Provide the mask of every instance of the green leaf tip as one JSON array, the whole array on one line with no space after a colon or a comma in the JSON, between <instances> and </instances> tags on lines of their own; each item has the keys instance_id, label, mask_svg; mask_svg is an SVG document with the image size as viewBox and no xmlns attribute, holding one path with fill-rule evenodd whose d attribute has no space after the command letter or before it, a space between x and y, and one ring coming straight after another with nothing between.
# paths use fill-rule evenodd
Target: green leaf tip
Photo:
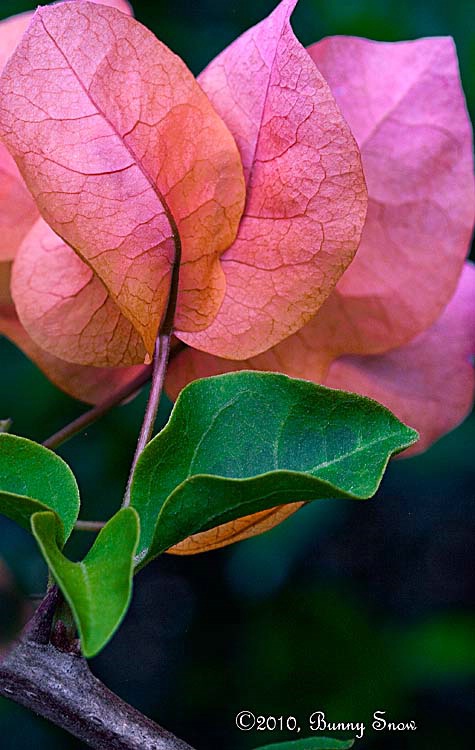
<instances>
[{"instance_id":1,"label":"green leaf tip","mask_svg":"<svg viewBox=\"0 0 475 750\"><path fill-rule=\"evenodd\" d=\"M167 426L146 447L137 464L131 487L131 505L137 509L141 520L139 555L141 565L189 536L254 513L287 503L325 498L343 498L366 499L376 492L390 457L414 443L418 437L416 432L403 424L388 410L376 402L358 395L335 390L275 373L243 371L194 381L180 393Z\"/></svg>"},{"instance_id":2,"label":"green leaf tip","mask_svg":"<svg viewBox=\"0 0 475 750\"><path fill-rule=\"evenodd\" d=\"M79 512L80 502L79 491L76 480L69 466L52 451L28 439L0 432L0 512L30 531L30 519L35 512L53 511L61 522L57 532L60 542L64 543L71 534Z\"/></svg>"},{"instance_id":3,"label":"green leaf tip","mask_svg":"<svg viewBox=\"0 0 475 750\"><path fill-rule=\"evenodd\" d=\"M31 518L32 530L44 557L73 614L79 633L82 651L85 657L92 658L105 646L121 623L130 602L132 591L133 563L139 537L139 517L133 508L124 508L114 515L99 533L93 545L83 561L74 563L64 556L56 544L57 518L52 512L35 513Z\"/></svg>"},{"instance_id":4,"label":"green leaf tip","mask_svg":"<svg viewBox=\"0 0 475 750\"><path fill-rule=\"evenodd\" d=\"M302 740L292 741L261 746L254 750L346 750L354 746L354 740L343 741L329 738L308 738Z\"/></svg>"}]
</instances>

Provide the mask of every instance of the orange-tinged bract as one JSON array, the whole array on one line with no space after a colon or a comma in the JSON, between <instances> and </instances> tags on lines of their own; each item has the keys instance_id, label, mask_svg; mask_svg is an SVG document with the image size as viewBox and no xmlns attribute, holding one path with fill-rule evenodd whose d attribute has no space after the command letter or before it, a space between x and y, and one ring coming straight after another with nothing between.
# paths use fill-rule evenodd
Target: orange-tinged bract
<instances>
[{"instance_id":1,"label":"orange-tinged bract","mask_svg":"<svg viewBox=\"0 0 475 750\"><path fill-rule=\"evenodd\" d=\"M190 537L171 548L169 552L179 555L186 555L210 551L268 531L285 520L299 509L304 503L291 503L244 517Z\"/></svg>"},{"instance_id":2,"label":"orange-tinged bract","mask_svg":"<svg viewBox=\"0 0 475 750\"><path fill-rule=\"evenodd\" d=\"M2 239L0 250L0 332L9 338L31 358L55 384L77 399L92 403L100 402L115 389L119 389L134 378L141 369L136 367L125 370L75 366L50 354L32 340L20 322L9 292L11 269L10 260L14 259L21 244L35 223L39 224L39 210L14 161L4 145L0 143L0 232ZM32 20L34 13L28 12L0 22L0 70L3 66L14 51ZM101 4L114 7L130 15L132 7L124 0L101 0ZM67 247L56 237L56 245L62 244L66 253ZM76 256L74 269L82 262ZM54 234L47 227L44 233Z\"/></svg>"},{"instance_id":3,"label":"orange-tinged bract","mask_svg":"<svg viewBox=\"0 0 475 750\"><path fill-rule=\"evenodd\" d=\"M69 362L100 367L130 365L144 361L146 353L142 338L112 299L103 283L67 244L57 236L43 219L39 218L24 240L16 256L12 281L12 292L18 314L25 329L32 333L42 332L39 338L44 349Z\"/></svg>"},{"instance_id":4,"label":"orange-tinged bract","mask_svg":"<svg viewBox=\"0 0 475 750\"><path fill-rule=\"evenodd\" d=\"M214 316L224 293L224 280L218 258L235 237L244 202L244 186L241 163L234 140L184 63L139 23L115 9L89 3L75 2L39 9L2 75L0 131L44 217L57 234L72 246L105 285L111 297L141 337L150 355L169 299L172 266L181 254L182 264L176 321L185 331L198 329ZM46 348L51 340L34 326L29 331L38 343ZM19 300L29 293L14 283L15 296ZM71 315L63 324L77 330L78 323ZM29 97L24 96L25 78L28 82ZM108 364L118 363L115 355Z\"/></svg>"},{"instance_id":5,"label":"orange-tinged bract","mask_svg":"<svg viewBox=\"0 0 475 750\"><path fill-rule=\"evenodd\" d=\"M54 357L44 350L37 346L25 332L18 320L13 318L9 321L2 317L1 324L5 331L5 335L19 347L45 374L55 385L73 397L90 404L100 403L115 392L119 392L126 386L134 380L143 367L139 365L129 368L103 368L74 365Z\"/></svg>"},{"instance_id":6,"label":"orange-tinged bract","mask_svg":"<svg viewBox=\"0 0 475 750\"><path fill-rule=\"evenodd\" d=\"M9 303L2 295L2 278L4 271L5 263L3 270L0 264L0 331L21 349L44 373L54 384L75 398L91 404L99 403L107 398L115 391L119 391L138 376L144 366L137 366L125 368L109 368L91 367L71 364L50 354L36 344L27 333L17 317L14 305Z\"/></svg>"},{"instance_id":7,"label":"orange-tinged bract","mask_svg":"<svg viewBox=\"0 0 475 750\"><path fill-rule=\"evenodd\" d=\"M13 259L23 238L35 221L39 214L38 209L20 174L12 157L4 145L0 143L0 235L2 239L0 250L0 262ZM3 69L8 59L14 51L28 27L33 17L33 12L26 12L0 22L0 71ZM131 13L130 5L124 0L101 0L101 4L113 6L125 13Z\"/></svg>"}]
</instances>

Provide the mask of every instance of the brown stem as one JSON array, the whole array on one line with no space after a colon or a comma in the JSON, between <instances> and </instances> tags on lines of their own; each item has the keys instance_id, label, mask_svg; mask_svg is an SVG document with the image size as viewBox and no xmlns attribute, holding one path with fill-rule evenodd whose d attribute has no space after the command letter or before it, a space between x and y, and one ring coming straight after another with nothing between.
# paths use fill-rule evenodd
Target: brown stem
<instances>
[{"instance_id":1,"label":"brown stem","mask_svg":"<svg viewBox=\"0 0 475 750\"><path fill-rule=\"evenodd\" d=\"M67 425L43 442L43 446L54 449L85 429L104 415L114 407L118 405L131 396L152 379L153 366L148 366L132 381L124 386L121 390L116 392L99 404L93 407L75 420ZM175 341L169 357L170 361L181 352L186 349L186 345L179 341Z\"/></svg>"},{"instance_id":2,"label":"brown stem","mask_svg":"<svg viewBox=\"0 0 475 750\"><path fill-rule=\"evenodd\" d=\"M152 435L154 426L163 389L170 351L171 332L159 334L157 339L154 357L152 383L148 402L129 476L126 490L122 506L127 507L130 503L130 495L132 479L137 462L140 456Z\"/></svg>"},{"instance_id":3,"label":"brown stem","mask_svg":"<svg viewBox=\"0 0 475 750\"><path fill-rule=\"evenodd\" d=\"M78 520L75 524L74 529L77 531L81 531L88 532L97 533L104 527L106 522L100 521L94 521Z\"/></svg>"},{"instance_id":4,"label":"brown stem","mask_svg":"<svg viewBox=\"0 0 475 750\"><path fill-rule=\"evenodd\" d=\"M0 695L11 699L56 724L91 747L100 750L193 750L190 746L170 733L119 698L92 674L85 659L75 654L58 650L50 643L44 644L29 640L20 640L0 665Z\"/></svg>"},{"instance_id":5,"label":"brown stem","mask_svg":"<svg viewBox=\"0 0 475 750\"><path fill-rule=\"evenodd\" d=\"M145 447L151 438L164 385L166 373L170 357L171 346L178 295L179 278L181 259L181 240L173 217L170 213L168 217L174 234L175 253L173 261L170 289L165 314L161 324L155 346L153 366L152 382L149 399L145 413L144 418L130 472L122 506L127 507L130 503L130 495L132 480L137 462Z\"/></svg>"},{"instance_id":6,"label":"brown stem","mask_svg":"<svg viewBox=\"0 0 475 750\"><path fill-rule=\"evenodd\" d=\"M136 378L125 385L119 390L114 392L102 402L86 412L51 436L43 442L44 446L51 449L55 448L89 426L100 418L117 405L121 403L137 391L151 379L152 375L152 366L145 368L138 374Z\"/></svg>"},{"instance_id":7,"label":"brown stem","mask_svg":"<svg viewBox=\"0 0 475 750\"><path fill-rule=\"evenodd\" d=\"M193 750L190 746L172 735L120 699L91 674L86 661L76 653L60 651L51 643L44 643L45 629L50 631L56 605L55 597L49 591L39 610L44 607L33 630L33 639L27 635L5 658L0 666L0 694L10 698L38 713L98 750ZM173 216L167 211L175 242L175 251L169 297L164 319L161 324L155 347L151 391L134 458L123 504L128 505L130 501L130 485L137 460L151 437L162 392L169 358L178 291L179 272L181 259L181 242ZM90 424L139 389L150 377L150 371L144 370L136 380L64 428L44 442L45 447L53 448ZM40 642L35 634L39 628Z\"/></svg>"},{"instance_id":8,"label":"brown stem","mask_svg":"<svg viewBox=\"0 0 475 750\"><path fill-rule=\"evenodd\" d=\"M49 643L55 611L61 595L56 586L52 586L17 642L0 663L0 695L13 700L54 723L97 750L193 750L188 744L177 738L126 703L106 687L92 674L85 659L70 649L62 650Z\"/></svg>"}]
</instances>

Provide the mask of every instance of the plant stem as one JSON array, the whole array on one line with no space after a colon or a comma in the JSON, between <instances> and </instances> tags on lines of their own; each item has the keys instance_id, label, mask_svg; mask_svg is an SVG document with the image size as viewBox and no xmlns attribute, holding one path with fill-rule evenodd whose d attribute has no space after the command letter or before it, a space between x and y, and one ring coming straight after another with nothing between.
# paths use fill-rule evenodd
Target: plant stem
<instances>
[{"instance_id":1,"label":"plant stem","mask_svg":"<svg viewBox=\"0 0 475 750\"><path fill-rule=\"evenodd\" d=\"M51 721L98 750L193 750L189 745L166 731L119 698L93 676L84 658L74 652L61 650L49 642L54 614L59 596L58 589L54 586L49 589L45 598L17 644L6 656L0 666L0 694L17 702ZM175 226L176 252L173 267L170 295L164 320L157 339L154 356L151 391L130 474L124 505L129 504L131 479L138 458L151 437L162 392L169 358L177 296L181 246ZM46 447L53 448L83 429L132 394L150 379L150 367L141 373L135 380L45 441ZM80 529L97 530L96 522L78 522Z\"/></svg>"},{"instance_id":2,"label":"plant stem","mask_svg":"<svg viewBox=\"0 0 475 750\"><path fill-rule=\"evenodd\" d=\"M182 249L180 236L173 215L167 213L173 231L175 248L168 301L164 317L161 323L155 346L153 365L152 383L148 402L134 457L131 467L122 506L127 507L130 503L130 495L132 480L136 465L140 456L152 435L165 380L166 373L170 357L171 346L178 295L179 279Z\"/></svg>"},{"instance_id":3,"label":"plant stem","mask_svg":"<svg viewBox=\"0 0 475 750\"><path fill-rule=\"evenodd\" d=\"M104 527L106 522L100 521L93 521L77 520L74 527L75 531L80 531L96 533L100 531Z\"/></svg>"},{"instance_id":4,"label":"plant stem","mask_svg":"<svg viewBox=\"0 0 475 750\"><path fill-rule=\"evenodd\" d=\"M152 383L148 402L129 476L126 490L122 506L127 507L130 503L130 493L133 474L138 460L145 447L151 438L163 389L170 351L171 332L164 332L159 334L156 342L153 366Z\"/></svg>"},{"instance_id":5,"label":"plant stem","mask_svg":"<svg viewBox=\"0 0 475 750\"><path fill-rule=\"evenodd\" d=\"M86 660L77 654L56 649L48 640L57 599L57 588L52 587L17 643L0 664L0 695L15 701L54 723L97 750L193 750L188 744L171 734L122 700L102 684L90 671Z\"/></svg>"},{"instance_id":6,"label":"plant stem","mask_svg":"<svg viewBox=\"0 0 475 750\"><path fill-rule=\"evenodd\" d=\"M43 442L44 446L51 449L55 448L92 424L104 415L115 406L121 403L137 391L151 379L152 375L152 366L143 369L137 376L137 377L125 385L119 390L112 393L109 397L86 412L51 436Z\"/></svg>"},{"instance_id":7,"label":"plant stem","mask_svg":"<svg viewBox=\"0 0 475 750\"><path fill-rule=\"evenodd\" d=\"M133 381L123 386L123 388L92 408L51 436L43 442L44 447L54 449L85 429L106 414L110 410L124 401L131 396L143 386L152 379L153 368L151 365L144 368ZM170 353L170 361L181 352L186 349L186 345L181 342L175 342L173 348Z\"/></svg>"}]
</instances>

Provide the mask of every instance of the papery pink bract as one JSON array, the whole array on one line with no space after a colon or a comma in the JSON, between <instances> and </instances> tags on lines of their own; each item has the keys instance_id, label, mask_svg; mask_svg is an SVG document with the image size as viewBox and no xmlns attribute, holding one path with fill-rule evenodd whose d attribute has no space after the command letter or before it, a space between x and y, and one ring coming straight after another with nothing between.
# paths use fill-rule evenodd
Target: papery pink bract
<instances>
[{"instance_id":1,"label":"papery pink bract","mask_svg":"<svg viewBox=\"0 0 475 750\"><path fill-rule=\"evenodd\" d=\"M184 333L177 325L177 336L191 346L224 357L243 359L260 353L302 327L317 311L356 252L366 212L366 191L357 147L325 81L293 33L289 19L297 0L283 0L270 16L244 34L219 55L199 77L199 81L235 137L242 157L247 184L247 200L237 239L220 259L226 279L226 292L219 311L211 324L199 333Z\"/></svg>"},{"instance_id":2,"label":"papery pink bract","mask_svg":"<svg viewBox=\"0 0 475 750\"><path fill-rule=\"evenodd\" d=\"M176 322L177 335L186 338L185 331L211 330L209 324L219 309L218 327L222 328L226 307L238 286L244 286L248 301L246 316L253 305L259 320L248 343L252 351L262 348L270 326L277 341L299 325L317 309L356 250L367 203L358 149L323 79L294 37L288 20L295 1L284 0L271 17L237 41L231 56L246 49L241 75L252 74L246 105L251 137L246 151L240 139L248 185L247 210L236 244L231 242L241 208L235 160L222 157L230 138L198 124L195 109L186 120L194 85L177 59L135 22L79 2L41 11L4 75L5 135L49 224L89 263L85 266L39 222L24 239L14 267L13 293L19 318L38 345L68 362L115 366L139 362L152 347L157 324L167 298L177 226L184 250ZM183 107L174 100L161 124L156 110L154 126L135 114L134 84L142 97L150 93L150 80L140 87L141 67L148 64L147 44L153 50L155 64L161 51L168 76L178 76L172 91L176 99L188 86ZM149 175L154 163L159 165L157 184L169 210L161 211L153 189L140 193L141 169ZM24 56L29 67L29 82L41 92L32 106L22 100ZM243 318L237 309L230 353L243 356ZM86 60L80 49L84 29L100 38ZM258 44L267 61L258 72L251 45ZM198 129L208 157L197 158L195 140ZM227 96L239 96L244 107L242 80L234 83ZM140 55L128 55L133 34L140 36ZM110 37L109 18L121 27L120 42ZM102 59L104 49L110 50L100 70L94 68L94 55ZM43 62L54 56L54 82ZM212 152L222 137L218 163L213 167ZM275 187L281 178L285 183L281 197ZM30 141L32 149L26 160L22 152ZM112 246L117 233L122 233L119 247ZM139 160L129 166L130 150ZM220 252L231 243L231 247L219 261ZM214 75L212 65L202 79ZM104 160L112 173L101 171ZM149 247L152 236L159 246Z\"/></svg>"},{"instance_id":3,"label":"papery pink bract","mask_svg":"<svg viewBox=\"0 0 475 750\"><path fill-rule=\"evenodd\" d=\"M371 397L388 407L403 421L419 431L421 438L416 444L405 452L405 456L424 451L436 440L456 427L470 413L473 402L475 383L473 361L475 354L475 265L466 263L455 294L440 317L431 327L405 346L381 355L342 357L333 363L324 383L332 387L354 391Z\"/></svg>"},{"instance_id":4,"label":"papery pink bract","mask_svg":"<svg viewBox=\"0 0 475 750\"><path fill-rule=\"evenodd\" d=\"M39 215L38 209L32 197L18 171L16 164L5 147L0 143L0 235L1 239L0 248L0 263L13 260L24 237L30 229Z\"/></svg>"},{"instance_id":5,"label":"papery pink bract","mask_svg":"<svg viewBox=\"0 0 475 750\"><path fill-rule=\"evenodd\" d=\"M369 195L368 214L358 255L337 286L334 300L322 311L314 331L316 347L326 341L333 358L344 353L366 354L383 352L407 342L434 322L454 293L469 246L473 228L475 198L472 131L461 86L455 47L451 38L430 38L407 42L385 43L346 37L332 37L310 47L309 52L327 80L357 140L361 151Z\"/></svg>"},{"instance_id":6,"label":"papery pink bract","mask_svg":"<svg viewBox=\"0 0 475 750\"><path fill-rule=\"evenodd\" d=\"M474 217L474 188L471 126L468 119L452 40L432 39L393 44L348 38L332 38L310 47L310 55L323 72L361 147L369 195L369 208L361 245L355 258L315 317L295 334L256 357L241 362L217 358L205 353L189 350L182 352L170 366L167 388L173 398L192 379L239 369L274 370L373 397L387 406L402 420L421 432L421 439L406 455L423 450L462 421L473 404L475 339L474 270L469 264L460 276L469 245ZM233 530L222 527L187 542L181 552L201 551L234 541ZM236 538L253 535L257 518L244 518ZM266 516L266 525L280 522L281 509L276 509L274 518Z\"/></svg>"},{"instance_id":7,"label":"papery pink bract","mask_svg":"<svg viewBox=\"0 0 475 750\"><path fill-rule=\"evenodd\" d=\"M100 402L133 380L142 368L116 369L93 367L83 367L71 364L49 354L32 340L20 322L9 292L11 269L11 260L17 255L18 249L35 222L39 222L39 212L31 194L27 188L13 159L3 144L0 144L0 232L2 239L0 250L0 332L9 338L59 387L75 398L91 403ZM12 54L35 14L28 12L0 22L0 70L4 67L8 57ZM101 4L115 7L125 13L131 14L130 5L124 0L102 0ZM74 253L63 245L65 252ZM75 256L76 264L82 262Z\"/></svg>"},{"instance_id":8,"label":"papery pink bract","mask_svg":"<svg viewBox=\"0 0 475 750\"><path fill-rule=\"evenodd\" d=\"M443 37L404 43L382 43L359 39L338 37L325 40L309 49L312 57L323 69L362 149L363 163L368 182L370 206L361 244L356 257L315 317L295 334L259 356L243 362L219 361L197 351L180 354L180 372L174 363L169 378L169 388L173 395L187 382L197 376L247 367L263 370L274 370L324 383L332 361L344 354L371 354L394 349L424 331L436 319L453 295L469 245L474 217L474 185L471 129L466 110L452 41ZM342 387L353 390L350 378ZM453 424L459 419L454 413Z\"/></svg>"},{"instance_id":9,"label":"papery pink bract","mask_svg":"<svg viewBox=\"0 0 475 750\"><path fill-rule=\"evenodd\" d=\"M473 401L475 383L473 361L475 354L475 265L466 263L457 291L440 318L427 330L405 346L381 355L342 357L333 363L324 382L327 386L352 391L371 397L388 407L404 422L416 428L421 434L420 440L402 455L407 456L426 450L433 442L458 425L470 412ZM242 518L232 524L227 524L187 539L171 551L176 554L193 554L211 550L259 534L278 524L301 507L298 502ZM246 368L246 364L217 358L197 352L184 351L172 362L170 379L172 394L191 380L233 370ZM253 366L256 360L252 360L247 366Z\"/></svg>"},{"instance_id":10,"label":"papery pink bract","mask_svg":"<svg viewBox=\"0 0 475 750\"><path fill-rule=\"evenodd\" d=\"M470 263L466 263L455 294L440 317L434 324L408 344L381 355L358 356L349 354L334 361L325 377L320 382L328 386L366 395L384 404L402 421L419 431L421 438L404 456L426 450L433 442L458 425L469 414L473 402L474 380L473 358L475 354L475 267ZM189 381L239 369L262 369L262 360L255 358L245 362L233 362L186 349L176 357L170 367L167 389L173 399ZM276 357L269 351L267 364L276 371L289 371Z\"/></svg>"}]
</instances>

